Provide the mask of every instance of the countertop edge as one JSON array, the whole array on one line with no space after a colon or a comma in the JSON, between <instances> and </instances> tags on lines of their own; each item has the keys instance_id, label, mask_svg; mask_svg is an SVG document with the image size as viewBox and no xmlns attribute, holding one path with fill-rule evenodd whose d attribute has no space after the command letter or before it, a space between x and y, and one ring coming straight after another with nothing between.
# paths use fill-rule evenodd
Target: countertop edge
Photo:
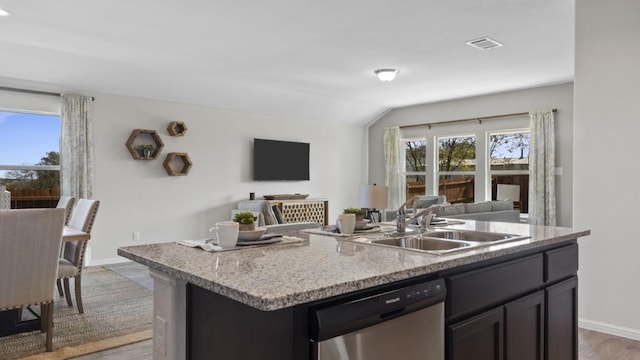
<instances>
[{"instance_id":1,"label":"countertop edge","mask_svg":"<svg viewBox=\"0 0 640 360\"><path fill-rule=\"evenodd\" d=\"M258 297L202 278L193 274L182 271L128 251L128 247L122 247L117 250L118 255L147 266L151 269L168 274L180 280L193 284L263 311L273 311L360 290L437 272L456 267L550 245L580 238L591 234L590 230L583 230L519 245L480 253L463 256L452 257L440 262L391 273L374 276L368 278L340 283L322 288L272 297Z\"/></svg>"}]
</instances>

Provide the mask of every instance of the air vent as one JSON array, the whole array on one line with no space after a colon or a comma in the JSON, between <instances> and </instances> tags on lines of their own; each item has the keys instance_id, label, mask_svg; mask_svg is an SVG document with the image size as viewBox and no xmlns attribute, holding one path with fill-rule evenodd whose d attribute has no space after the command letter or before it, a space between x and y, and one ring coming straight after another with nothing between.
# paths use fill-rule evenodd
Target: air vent
<instances>
[{"instance_id":1,"label":"air vent","mask_svg":"<svg viewBox=\"0 0 640 360\"><path fill-rule=\"evenodd\" d=\"M475 48L482 50L491 50L495 48L503 46L503 44L499 43L496 41L487 37L484 37L466 42L466 45L467 44Z\"/></svg>"}]
</instances>

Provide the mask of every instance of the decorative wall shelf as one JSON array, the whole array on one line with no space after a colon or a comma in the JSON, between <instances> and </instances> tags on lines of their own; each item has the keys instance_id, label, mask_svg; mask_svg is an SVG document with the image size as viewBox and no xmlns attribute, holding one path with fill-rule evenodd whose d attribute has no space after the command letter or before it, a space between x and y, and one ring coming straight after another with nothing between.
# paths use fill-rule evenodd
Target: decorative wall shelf
<instances>
[{"instance_id":1,"label":"decorative wall shelf","mask_svg":"<svg viewBox=\"0 0 640 360\"><path fill-rule=\"evenodd\" d=\"M170 176L186 176L189 172L192 166L192 162L189 157L187 153L168 153L163 163L165 169Z\"/></svg>"},{"instance_id":2,"label":"decorative wall shelf","mask_svg":"<svg viewBox=\"0 0 640 360\"><path fill-rule=\"evenodd\" d=\"M187 127L185 123L180 121L173 121L168 125L167 130L170 136L183 136L185 135L187 131Z\"/></svg>"},{"instance_id":3,"label":"decorative wall shelf","mask_svg":"<svg viewBox=\"0 0 640 360\"><path fill-rule=\"evenodd\" d=\"M134 129L125 144L131 155L135 160L152 160L156 159L161 152L164 146L164 144L160 137L155 130L141 129ZM149 140L153 142L155 146L150 156L146 157L137 149L138 146L144 144L148 144Z\"/></svg>"}]
</instances>

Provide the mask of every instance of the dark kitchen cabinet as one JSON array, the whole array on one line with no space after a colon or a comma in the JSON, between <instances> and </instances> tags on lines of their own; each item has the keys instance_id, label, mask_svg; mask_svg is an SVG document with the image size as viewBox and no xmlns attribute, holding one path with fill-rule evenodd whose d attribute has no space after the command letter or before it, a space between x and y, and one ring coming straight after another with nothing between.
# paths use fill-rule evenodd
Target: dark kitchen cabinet
<instances>
[{"instance_id":1,"label":"dark kitchen cabinet","mask_svg":"<svg viewBox=\"0 0 640 360\"><path fill-rule=\"evenodd\" d=\"M447 300L447 360L472 359L539 360L577 360L577 288L578 246L574 243L506 261L494 262L458 273L453 272L446 276L449 293Z\"/></svg>"},{"instance_id":2,"label":"dark kitchen cabinet","mask_svg":"<svg viewBox=\"0 0 640 360\"><path fill-rule=\"evenodd\" d=\"M544 291L540 291L524 297L466 320L454 324L449 327L450 345L450 360L477 359L497 360L502 359L535 360L543 360L544 352L544 311L545 295Z\"/></svg>"},{"instance_id":3,"label":"dark kitchen cabinet","mask_svg":"<svg viewBox=\"0 0 640 360\"><path fill-rule=\"evenodd\" d=\"M496 309L488 311L472 318L455 324L449 327L449 334L450 340L448 352L448 359L453 360L466 360L470 359L479 360L500 360L504 359L503 351L504 337L504 315L503 308L501 307Z\"/></svg>"},{"instance_id":4,"label":"dark kitchen cabinet","mask_svg":"<svg viewBox=\"0 0 640 360\"><path fill-rule=\"evenodd\" d=\"M577 305L577 278L575 276L550 287L545 290L546 294L546 304L547 310L546 314L547 360L578 360Z\"/></svg>"},{"instance_id":5,"label":"dark kitchen cabinet","mask_svg":"<svg viewBox=\"0 0 640 360\"><path fill-rule=\"evenodd\" d=\"M544 352L545 296L544 291L538 291L538 292L514 301L505 305L505 320L506 328L505 333L506 359L531 360L544 360Z\"/></svg>"}]
</instances>

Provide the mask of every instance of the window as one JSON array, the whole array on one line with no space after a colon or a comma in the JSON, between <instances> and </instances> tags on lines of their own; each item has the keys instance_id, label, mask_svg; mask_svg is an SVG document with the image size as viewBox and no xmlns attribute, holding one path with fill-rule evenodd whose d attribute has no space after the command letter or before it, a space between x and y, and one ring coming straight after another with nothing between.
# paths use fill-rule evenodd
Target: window
<instances>
[{"instance_id":1,"label":"window","mask_svg":"<svg viewBox=\"0 0 640 360\"><path fill-rule=\"evenodd\" d=\"M59 152L59 147L61 123L61 117L57 115L20 112L0 111L0 180L12 194L12 207L16 208L29 207L51 207L52 202L54 207L60 195Z\"/></svg>"},{"instance_id":2,"label":"window","mask_svg":"<svg viewBox=\"0 0 640 360\"><path fill-rule=\"evenodd\" d=\"M521 213L528 213L529 163L530 130L526 129L520 130L513 130L489 133L489 174L491 181L491 198L494 200L500 200L509 199L514 201L514 207L519 208Z\"/></svg>"},{"instance_id":3,"label":"window","mask_svg":"<svg viewBox=\"0 0 640 360\"><path fill-rule=\"evenodd\" d=\"M406 199L410 199L416 195L424 195L426 188L426 140L424 139L403 139L404 147L401 156L404 162L403 166L404 172L405 184L406 194L405 192Z\"/></svg>"},{"instance_id":4,"label":"window","mask_svg":"<svg viewBox=\"0 0 640 360\"><path fill-rule=\"evenodd\" d=\"M441 137L437 138L438 149L437 170L437 176L439 183L438 195L446 195L447 201L451 203L472 203L475 199L476 145L476 138L473 134L466 136L461 136Z\"/></svg>"}]
</instances>

